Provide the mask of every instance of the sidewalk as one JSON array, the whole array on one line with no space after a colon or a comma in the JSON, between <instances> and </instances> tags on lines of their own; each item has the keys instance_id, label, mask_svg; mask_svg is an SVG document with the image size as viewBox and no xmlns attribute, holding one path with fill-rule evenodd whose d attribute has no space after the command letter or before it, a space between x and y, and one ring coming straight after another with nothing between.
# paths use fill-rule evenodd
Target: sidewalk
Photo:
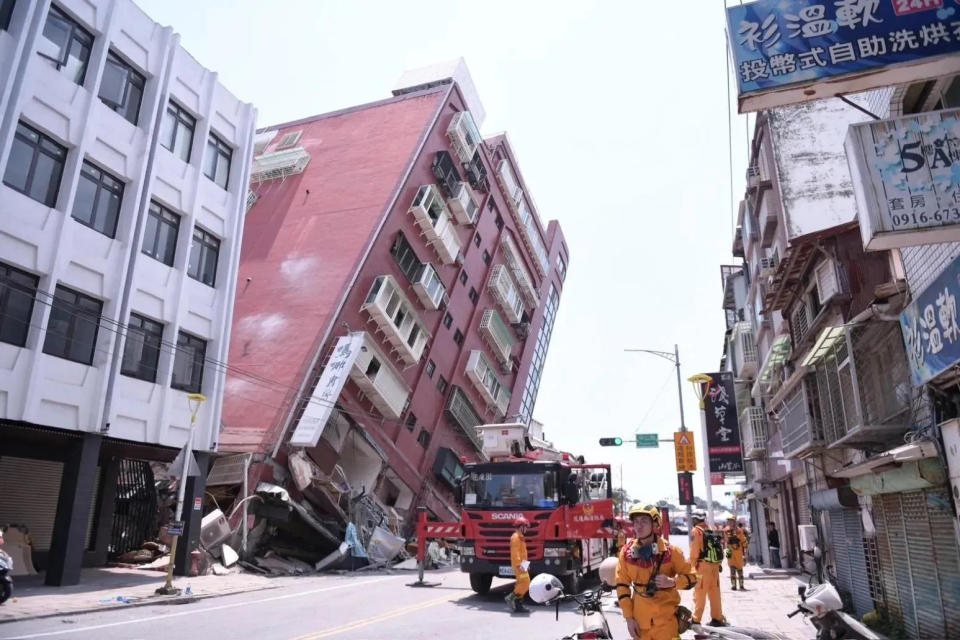
<instances>
[{"instance_id":1,"label":"sidewalk","mask_svg":"<svg viewBox=\"0 0 960 640\"><path fill-rule=\"evenodd\" d=\"M792 577L758 579L754 580L749 578L750 573L762 573L762 569L755 565L747 565L744 570L746 591L731 591L729 575L729 570L724 562L724 569L720 577L721 581L722 605L725 616L732 625L757 628L770 632L778 632L799 640L813 640L817 635L812 625L805 622L802 615L798 615L793 618L787 618L787 614L795 610L799 601L797 593L798 580ZM682 591L682 604L694 611L693 591ZM703 617L705 623L709 617L709 602Z\"/></svg>"},{"instance_id":2,"label":"sidewalk","mask_svg":"<svg viewBox=\"0 0 960 640\"><path fill-rule=\"evenodd\" d=\"M153 591L164 584L165 576L162 572L115 568L89 568L82 571L80 584L67 587L52 587L43 585L43 574L15 578L13 598L0 606L0 623L25 620L35 618L83 613L108 609L180 602L279 587L288 582L282 578L270 578L256 574L238 573L222 576L209 575L190 578L177 577L174 581L175 586L185 591L189 587L192 594L176 597L156 596Z\"/></svg>"}]
</instances>

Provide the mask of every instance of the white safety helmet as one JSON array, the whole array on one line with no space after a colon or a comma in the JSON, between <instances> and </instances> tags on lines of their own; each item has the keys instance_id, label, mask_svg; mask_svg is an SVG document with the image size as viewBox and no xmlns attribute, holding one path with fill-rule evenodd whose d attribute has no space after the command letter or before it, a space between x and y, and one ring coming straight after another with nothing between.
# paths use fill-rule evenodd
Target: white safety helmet
<instances>
[{"instance_id":1,"label":"white safety helmet","mask_svg":"<svg viewBox=\"0 0 960 640\"><path fill-rule=\"evenodd\" d=\"M610 587L614 587L616 584L616 573L619 561L618 557L614 556L611 556L602 561L598 569L599 577L604 584Z\"/></svg>"},{"instance_id":2,"label":"white safety helmet","mask_svg":"<svg viewBox=\"0 0 960 640\"><path fill-rule=\"evenodd\" d=\"M562 594L562 585L558 578L548 573L536 575L530 583L529 592L531 599L538 603L542 604L550 602L558 597Z\"/></svg>"}]
</instances>

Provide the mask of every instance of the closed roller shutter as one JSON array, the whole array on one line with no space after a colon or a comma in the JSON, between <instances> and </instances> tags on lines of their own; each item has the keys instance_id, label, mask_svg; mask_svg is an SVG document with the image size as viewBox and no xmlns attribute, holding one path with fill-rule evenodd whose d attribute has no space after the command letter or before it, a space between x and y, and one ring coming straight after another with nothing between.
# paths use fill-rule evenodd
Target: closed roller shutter
<instances>
[{"instance_id":1,"label":"closed roller shutter","mask_svg":"<svg viewBox=\"0 0 960 640\"><path fill-rule=\"evenodd\" d=\"M809 503L809 489L806 485L796 488L798 516L798 524L813 524Z\"/></svg>"},{"instance_id":2,"label":"closed roller shutter","mask_svg":"<svg viewBox=\"0 0 960 640\"><path fill-rule=\"evenodd\" d=\"M940 579L940 590L946 627L946 638L960 638L960 557L949 499L948 490L945 488L941 490L926 490L927 507L938 575Z\"/></svg>"},{"instance_id":3,"label":"closed roller shutter","mask_svg":"<svg viewBox=\"0 0 960 640\"><path fill-rule=\"evenodd\" d=\"M4 487L3 494L0 498L0 525L21 524L28 527L34 551L49 551L57 508L63 466L61 462L3 456L0 460L0 486Z\"/></svg>"},{"instance_id":4,"label":"closed roller shutter","mask_svg":"<svg viewBox=\"0 0 960 640\"><path fill-rule=\"evenodd\" d=\"M859 509L837 509L828 511L830 523L831 543L833 547L833 559L837 580L837 586L848 595L858 617L874 610L874 603L871 595L864 550L862 525Z\"/></svg>"}]
</instances>

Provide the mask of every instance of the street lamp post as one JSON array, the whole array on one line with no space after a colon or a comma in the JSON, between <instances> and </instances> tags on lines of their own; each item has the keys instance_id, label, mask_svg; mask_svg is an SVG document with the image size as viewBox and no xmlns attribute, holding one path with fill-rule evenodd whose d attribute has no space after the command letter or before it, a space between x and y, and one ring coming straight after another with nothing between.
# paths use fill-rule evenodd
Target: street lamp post
<instances>
[{"instance_id":1,"label":"street lamp post","mask_svg":"<svg viewBox=\"0 0 960 640\"><path fill-rule=\"evenodd\" d=\"M183 515L183 506L185 495L186 484L189 473L192 454L192 441L197 414L202 404L207 398L203 395L198 393L188 394L188 402L191 413L190 426L186 443L183 452L183 462L178 489L178 496L174 522L180 523ZM178 595L181 590L173 587L172 580L179 537L181 533L173 533L169 559L166 576L166 581L164 586L156 590L157 595Z\"/></svg>"},{"instance_id":2,"label":"street lamp post","mask_svg":"<svg viewBox=\"0 0 960 640\"><path fill-rule=\"evenodd\" d=\"M685 424L682 389L682 380L680 370L680 363L678 345L675 344L675 348L673 353L662 351L643 349L624 349L628 352L636 352L653 354L669 361L675 365L676 370L677 384L681 423L680 428L680 432L686 432L687 428ZM688 531L692 533L692 506L688 504L686 507L686 516Z\"/></svg>"},{"instance_id":3,"label":"street lamp post","mask_svg":"<svg viewBox=\"0 0 960 640\"><path fill-rule=\"evenodd\" d=\"M709 463L709 452L707 428L706 422L705 401L713 378L706 374L695 374L688 379L693 385L695 394L699 402L701 422L701 437L703 441L703 469L707 506L706 513L708 526L712 529L714 526L712 492L712 482Z\"/></svg>"}]
</instances>

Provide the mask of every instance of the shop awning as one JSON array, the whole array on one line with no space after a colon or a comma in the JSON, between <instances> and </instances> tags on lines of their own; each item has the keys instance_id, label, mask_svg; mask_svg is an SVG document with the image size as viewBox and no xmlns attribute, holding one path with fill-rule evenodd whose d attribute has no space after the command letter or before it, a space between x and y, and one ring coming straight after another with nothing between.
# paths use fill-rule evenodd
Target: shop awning
<instances>
[{"instance_id":1,"label":"shop awning","mask_svg":"<svg viewBox=\"0 0 960 640\"><path fill-rule=\"evenodd\" d=\"M924 441L904 445L887 451L875 457L862 462L844 467L828 474L832 477L845 478L852 478L884 471L906 463L938 456L935 444L929 441Z\"/></svg>"},{"instance_id":2,"label":"shop awning","mask_svg":"<svg viewBox=\"0 0 960 640\"><path fill-rule=\"evenodd\" d=\"M790 335L781 335L776 338L771 347L768 355L758 376L758 380L764 383L769 382L775 367L785 362L789 354L791 348Z\"/></svg>"},{"instance_id":3,"label":"shop awning","mask_svg":"<svg viewBox=\"0 0 960 640\"><path fill-rule=\"evenodd\" d=\"M837 342L845 338L846 326L842 325L840 326L825 328L818 337L814 345L802 360L802 366L807 367L816 365L821 360L829 353Z\"/></svg>"}]
</instances>

